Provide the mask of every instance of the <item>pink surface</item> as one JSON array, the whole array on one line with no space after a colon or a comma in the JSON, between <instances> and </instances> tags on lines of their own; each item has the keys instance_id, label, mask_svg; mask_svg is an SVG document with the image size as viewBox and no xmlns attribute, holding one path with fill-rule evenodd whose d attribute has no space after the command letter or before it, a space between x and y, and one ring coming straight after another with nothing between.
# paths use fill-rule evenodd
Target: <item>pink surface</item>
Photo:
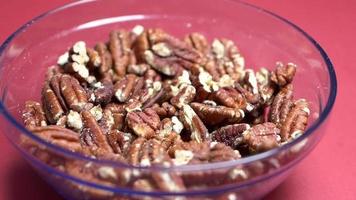
<instances>
[{"instance_id":1,"label":"pink surface","mask_svg":"<svg viewBox=\"0 0 356 200\"><path fill-rule=\"evenodd\" d=\"M288 19L298 25L318 41L328 54L335 67L339 84L337 100L332 113L329 119L327 133L314 151L301 163L287 180L269 195L265 199L356 199L356 157L355 150L356 138L351 114L356 111L356 104L352 102L356 96L356 66L356 55L356 2L352 0L343 0L335 1L315 0L311 1L305 0L294 1L290 0L279 0L269 1L249 0L249 2L274 12ZM61 198L35 174L28 164L23 161L19 154L8 142L4 135L0 135L0 148L1 152L0 167L0 199L25 199L29 200L48 199L55 200ZM53 0L49 1L39 0L10 0L0 6L0 41L2 42L21 25L36 16L48 10L69 2L68 0Z\"/></svg>"}]
</instances>

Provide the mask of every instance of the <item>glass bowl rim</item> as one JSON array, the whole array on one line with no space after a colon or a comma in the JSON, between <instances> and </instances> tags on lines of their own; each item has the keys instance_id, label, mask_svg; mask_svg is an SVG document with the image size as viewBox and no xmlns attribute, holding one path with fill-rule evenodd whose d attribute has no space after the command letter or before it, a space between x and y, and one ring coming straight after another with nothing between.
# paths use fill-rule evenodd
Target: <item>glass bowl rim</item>
<instances>
[{"instance_id":1,"label":"glass bowl rim","mask_svg":"<svg viewBox=\"0 0 356 200\"><path fill-rule=\"evenodd\" d=\"M326 53L322 48L317 41L316 41L308 34L298 26L284 18L272 12L246 2L239 0L226 0L232 2L239 3L247 7L252 8L278 20L293 28L302 35L318 50L324 61L327 67L330 83L329 94L327 102L318 119L306 130L304 134L291 142L274 149L261 153L236 160L215 163L174 166L169 168L155 167L147 167L137 166L106 160L93 158L82 155L52 144L40 138L27 129L12 116L5 106L1 97L0 104L0 112L12 125L24 134L37 142L49 148L66 156L76 158L81 160L114 167L148 170L173 170L186 171L205 170L209 170L242 165L265 159L273 156L281 152L290 148L296 144L309 137L326 119L331 111L336 99L337 89L337 81L335 71L332 62ZM56 13L62 10L82 4L92 2L97 0L84 0L82 1L74 2L66 4L48 11L32 19L20 27L7 38L0 47L0 57L1 57L6 48L13 39L33 24L48 16ZM4 95L6 92L6 87L3 89L5 90Z\"/></svg>"}]
</instances>

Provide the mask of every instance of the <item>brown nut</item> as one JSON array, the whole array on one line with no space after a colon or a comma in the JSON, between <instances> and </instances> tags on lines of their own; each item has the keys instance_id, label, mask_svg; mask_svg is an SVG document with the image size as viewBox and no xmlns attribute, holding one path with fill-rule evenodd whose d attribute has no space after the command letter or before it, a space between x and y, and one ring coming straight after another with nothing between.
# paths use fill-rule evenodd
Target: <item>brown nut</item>
<instances>
[{"instance_id":1,"label":"brown nut","mask_svg":"<svg viewBox=\"0 0 356 200\"><path fill-rule=\"evenodd\" d=\"M204 35L203 35L199 33L192 33L188 35L184 38L184 40L187 44L195 49L203 55L207 55L209 50L209 45L207 40Z\"/></svg>"},{"instance_id":2,"label":"brown nut","mask_svg":"<svg viewBox=\"0 0 356 200\"><path fill-rule=\"evenodd\" d=\"M48 142L52 144L57 145L68 150L75 152L83 152L80 141L79 134L75 132L65 128L58 126L52 125L48 125L50 126L37 127L33 127L31 130L34 134Z\"/></svg>"},{"instance_id":3,"label":"brown nut","mask_svg":"<svg viewBox=\"0 0 356 200\"><path fill-rule=\"evenodd\" d=\"M117 82L114 86L114 90L116 99L120 102L126 102L130 97L135 87L135 84L138 79L137 80L137 76L130 74L126 76L122 79L123 80Z\"/></svg>"},{"instance_id":4,"label":"brown nut","mask_svg":"<svg viewBox=\"0 0 356 200\"><path fill-rule=\"evenodd\" d=\"M194 100L196 92L195 88L191 85L185 85L181 87L180 86L178 93L171 98L170 103L179 109L183 107L183 105L188 104Z\"/></svg>"},{"instance_id":5,"label":"brown nut","mask_svg":"<svg viewBox=\"0 0 356 200\"><path fill-rule=\"evenodd\" d=\"M146 108L143 112L129 112L126 117L126 122L128 126L136 135L141 137L150 138L154 137L155 133L155 131L159 129L160 122L160 118L154 110L150 108Z\"/></svg>"},{"instance_id":6,"label":"brown nut","mask_svg":"<svg viewBox=\"0 0 356 200\"><path fill-rule=\"evenodd\" d=\"M214 126L214 125L221 124L225 124L236 123L240 121L244 118L244 111L240 109L231 108L223 106L211 105L203 103L192 102L190 105L198 115L202 121L206 124Z\"/></svg>"},{"instance_id":7,"label":"brown nut","mask_svg":"<svg viewBox=\"0 0 356 200\"><path fill-rule=\"evenodd\" d=\"M108 49L105 43L99 42L95 47L96 52L97 50L99 57L100 55L101 62L101 66L100 64L99 69L98 71L101 77L101 78L110 77L109 72L112 68L112 59L111 54Z\"/></svg>"},{"instance_id":8,"label":"brown nut","mask_svg":"<svg viewBox=\"0 0 356 200\"><path fill-rule=\"evenodd\" d=\"M79 83L78 80L73 77L69 75L62 75L60 82L61 93L67 104L69 108L78 112L85 108L88 102L88 98L86 93Z\"/></svg>"},{"instance_id":9,"label":"brown nut","mask_svg":"<svg viewBox=\"0 0 356 200\"><path fill-rule=\"evenodd\" d=\"M50 83L46 83L42 90L42 99L41 99L45 114L48 121L52 124L56 124L59 119L61 118L64 113L64 111L57 97L55 92L52 90L49 84Z\"/></svg>"},{"instance_id":10,"label":"brown nut","mask_svg":"<svg viewBox=\"0 0 356 200\"><path fill-rule=\"evenodd\" d=\"M22 113L22 118L24 122L26 128L38 127L43 126L47 126L47 121L45 115L45 114L40 103L33 101L26 101L25 103L25 107Z\"/></svg>"},{"instance_id":11,"label":"brown nut","mask_svg":"<svg viewBox=\"0 0 356 200\"><path fill-rule=\"evenodd\" d=\"M131 133L126 133L116 130L112 130L107 134L107 138L110 145L114 152L115 153L119 154L126 155L127 152L131 144L135 138Z\"/></svg>"},{"instance_id":12,"label":"brown nut","mask_svg":"<svg viewBox=\"0 0 356 200\"><path fill-rule=\"evenodd\" d=\"M249 148L252 153L266 151L276 147L281 143L280 131L276 126L274 123L267 122L265 123L256 125L247 130L243 133L243 141L247 144L248 144Z\"/></svg>"},{"instance_id":13,"label":"brown nut","mask_svg":"<svg viewBox=\"0 0 356 200\"><path fill-rule=\"evenodd\" d=\"M100 82L96 82L98 83L94 84L94 90L88 95L89 97L89 101L98 104L108 104L111 100L114 94L114 89L113 85L111 81L106 79L104 79Z\"/></svg>"},{"instance_id":14,"label":"brown nut","mask_svg":"<svg viewBox=\"0 0 356 200\"><path fill-rule=\"evenodd\" d=\"M296 65L292 63L287 63L285 66L283 63L279 62L276 63L276 68L271 74L271 81L280 87L283 87L292 82L293 79L296 72Z\"/></svg>"},{"instance_id":15,"label":"brown nut","mask_svg":"<svg viewBox=\"0 0 356 200\"><path fill-rule=\"evenodd\" d=\"M269 116L269 121L273 122L273 123L277 124L277 127L281 128L281 124L283 124L286 119L289 112L293 104L293 88L291 84L289 84L282 88L275 97L271 106Z\"/></svg>"},{"instance_id":16,"label":"brown nut","mask_svg":"<svg viewBox=\"0 0 356 200\"><path fill-rule=\"evenodd\" d=\"M135 64L136 61L134 56L130 49L131 45L131 42L130 37L128 32L124 30L119 30L117 31L113 31L110 33L109 48L113 61L113 67L115 75L120 79L121 78L125 76L127 68L130 64Z\"/></svg>"},{"instance_id":17,"label":"brown nut","mask_svg":"<svg viewBox=\"0 0 356 200\"><path fill-rule=\"evenodd\" d=\"M306 130L308 118L310 114L310 111L308 107L308 102L304 99L300 99L295 101L294 101L293 105L288 114L285 120L281 126L281 133L282 141L286 141L287 140L291 137L294 139L302 134Z\"/></svg>"},{"instance_id":18,"label":"brown nut","mask_svg":"<svg viewBox=\"0 0 356 200\"><path fill-rule=\"evenodd\" d=\"M101 128L97 122L94 116L88 111L84 111L80 113L83 121L83 128L81 132L81 138L83 145L89 149L93 155L98 156L105 154L112 153L113 151L109 144L108 143L106 137L103 132Z\"/></svg>"},{"instance_id":19,"label":"brown nut","mask_svg":"<svg viewBox=\"0 0 356 200\"><path fill-rule=\"evenodd\" d=\"M239 124L228 125L223 127L222 127L216 130L211 133L212 137L212 140L215 141L223 143L228 146L229 146L234 149L236 149L240 147L243 143L243 132L250 128L251 127L247 124L243 123Z\"/></svg>"},{"instance_id":20,"label":"brown nut","mask_svg":"<svg viewBox=\"0 0 356 200\"><path fill-rule=\"evenodd\" d=\"M199 143L210 140L207 129L199 117L189 105L183 105L182 111L180 115L180 119L183 123L186 129L190 131L190 136L191 140L195 141Z\"/></svg>"}]
</instances>

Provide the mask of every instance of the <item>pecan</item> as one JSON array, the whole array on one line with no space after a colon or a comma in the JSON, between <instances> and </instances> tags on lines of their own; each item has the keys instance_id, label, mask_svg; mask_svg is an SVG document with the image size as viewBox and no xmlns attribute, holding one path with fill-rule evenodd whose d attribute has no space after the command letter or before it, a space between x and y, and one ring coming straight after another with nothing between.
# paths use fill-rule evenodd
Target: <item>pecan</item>
<instances>
[{"instance_id":1,"label":"pecan","mask_svg":"<svg viewBox=\"0 0 356 200\"><path fill-rule=\"evenodd\" d=\"M132 64L130 65L129 65L127 69L127 73L135 74L135 75L139 76L143 76L149 68L149 65L145 64Z\"/></svg>"},{"instance_id":2,"label":"pecan","mask_svg":"<svg viewBox=\"0 0 356 200\"><path fill-rule=\"evenodd\" d=\"M223 143L215 142L211 142L210 145L209 162L218 162L231 160L235 160L241 158L239 151L231 149L231 147L227 146Z\"/></svg>"},{"instance_id":3,"label":"pecan","mask_svg":"<svg viewBox=\"0 0 356 200\"><path fill-rule=\"evenodd\" d=\"M287 63L285 66L283 63L279 62L276 63L276 68L271 74L271 81L273 82L280 87L283 87L292 82L293 79L296 72L296 65L292 63Z\"/></svg>"},{"instance_id":4,"label":"pecan","mask_svg":"<svg viewBox=\"0 0 356 200\"><path fill-rule=\"evenodd\" d=\"M178 108L182 108L184 106L182 105L188 104L194 100L196 92L195 88L191 85L186 85L184 86L179 88L179 92L171 98L170 103Z\"/></svg>"},{"instance_id":5,"label":"pecan","mask_svg":"<svg viewBox=\"0 0 356 200\"><path fill-rule=\"evenodd\" d=\"M159 118L171 117L177 113L175 112L177 112L175 107L169 103L167 102L163 102L161 106L158 104L157 103L151 106L151 108L155 110L155 112L161 117Z\"/></svg>"},{"instance_id":6,"label":"pecan","mask_svg":"<svg viewBox=\"0 0 356 200\"><path fill-rule=\"evenodd\" d=\"M181 68L189 68L193 65L200 62L200 56L198 52L188 45L181 41L169 35L161 30L157 29L149 29L139 36L134 46L135 51L137 56L143 61L147 62L153 68L163 74L169 76L173 76L177 75Z\"/></svg>"},{"instance_id":7,"label":"pecan","mask_svg":"<svg viewBox=\"0 0 356 200\"><path fill-rule=\"evenodd\" d=\"M125 133L117 130L111 130L107 135L107 137L108 141L114 152L115 153L122 154L126 154L128 150L130 145L134 139L133 135L129 133Z\"/></svg>"},{"instance_id":8,"label":"pecan","mask_svg":"<svg viewBox=\"0 0 356 200\"><path fill-rule=\"evenodd\" d=\"M207 40L204 35L203 35L199 33L192 33L188 35L184 38L184 40L187 44L195 49L203 55L207 55L210 49L209 48L209 44Z\"/></svg>"},{"instance_id":9,"label":"pecan","mask_svg":"<svg viewBox=\"0 0 356 200\"><path fill-rule=\"evenodd\" d=\"M149 138L153 137L155 135L155 131L159 129L160 122L160 118L154 110L150 108L146 108L143 112L129 112L126 117L126 121L129 128L137 135L142 137Z\"/></svg>"},{"instance_id":10,"label":"pecan","mask_svg":"<svg viewBox=\"0 0 356 200\"><path fill-rule=\"evenodd\" d=\"M281 126L281 133L282 141L286 141L287 140L291 137L297 137L297 136L302 134L306 128L309 115L310 115L310 111L308 107L308 102L304 99L300 99L295 101L294 102L292 106L292 107L287 115L286 119L284 120L282 125Z\"/></svg>"},{"instance_id":11,"label":"pecan","mask_svg":"<svg viewBox=\"0 0 356 200\"><path fill-rule=\"evenodd\" d=\"M43 126L47 126L47 121L45 115L45 114L40 103L33 101L26 101L25 103L25 107L22 113L22 116L25 126L28 128Z\"/></svg>"},{"instance_id":12,"label":"pecan","mask_svg":"<svg viewBox=\"0 0 356 200\"><path fill-rule=\"evenodd\" d=\"M251 127L247 124L241 123L242 124L237 124L229 125L222 127L216 130L211 133L212 137L212 140L215 141L223 143L228 146L229 146L234 149L236 149L240 147L243 143L243 137L242 133Z\"/></svg>"},{"instance_id":13,"label":"pecan","mask_svg":"<svg viewBox=\"0 0 356 200\"><path fill-rule=\"evenodd\" d=\"M49 84L50 83L46 83L42 90L42 103L44 110L46 116L48 121L52 124L54 124L61 118L64 113L64 111L55 93L51 88Z\"/></svg>"},{"instance_id":14,"label":"pecan","mask_svg":"<svg viewBox=\"0 0 356 200\"><path fill-rule=\"evenodd\" d=\"M281 124L285 121L290 110L293 104L292 100L293 96L293 88L291 84L289 84L282 88L275 97L272 103L270 110L269 117L269 121L273 122L273 123L277 124L277 127L281 128Z\"/></svg>"},{"instance_id":15,"label":"pecan","mask_svg":"<svg viewBox=\"0 0 356 200\"><path fill-rule=\"evenodd\" d=\"M67 75L62 75L60 81L61 95L62 93L64 100L65 98L66 103L69 107L70 108L76 111L80 111L85 108L88 102L88 98L86 93L79 83L78 80L71 76Z\"/></svg>"},{"instance_id":16,"label":"pecan","mask_svg":"<svg viewBox=\"0 0 356 200\"><path fill-rule=\"evenodd\" d=\"M50 66L47 71L45 76L45 80L48 81L49 81L53 78L52 77L58 74L59 74L63 73L63 69L60 66L56 65L52 65L54 66Z\"/></svg>"},{"instance_id":17,"label":"pecan","mask_svg":"<svg viewBox=\"0 0 356 200\"><path fill-rule=\"evenodd\" d=\"M180 114L180 121L181 119L186 129L190 131L190 136L191 140L193 140L199 143L203 142L204 141L209 140L208 130L207 129L199 117L189 105L183 105L182 111Z\"/></svg>"},{"instance_id":18,"label":"pecan","mask_svg":"<svg viewBox=\"0 0 356 200\"><path fill-rule=\"evenodd\" d=\"M68 129L59 126L53 125L48 125L50 126L36 127L31 128L31 130L34 134L48 142L52 144L57 145L68 150L75 152L83 152L80 141L79 134Z\"/></svg>"},{"instance_id":19,"label":"pecan","mask_svg":"<svg viewBox=\"0 0 356 200\"><path fill-rule=\"evenodd\" d=\"M250 110L248 106L247 102L245 98L240 92L235 89L231 87L224 87L226 88L221 88L217 91L211 94L208 98L215 101L216 102L225 106L233 108L236 108L249 111Z\"/></svg>"},{"instance_id":20,"label":"pecan","mask_svg":"<svg viewBox=\"0 0 356 200\"><path fill-rule=\"evenodd\" d=\"M132 143L129 149L128 154L128 162L133 165L138 166L146 166L159 165L168 166L172 163L167 153L161 144L157 139L150 139L148 140L142 137L139 137Z\"/></svg>"},{"instance_id":21,"label":"pecan","mask_svg":"<svg viewBox=\"0 0 356 200\"><path fill-rule=\"evenodd\" d=\"M124 30L119 30L117 31L112 31L110 34L109 49L111 53L113 61L113 68L116 75L120 78L124 77L126 73L127 67L131 64L135 64L135 57L133 56L133 52L130 51L131 41L128 32Z\"/></svg>"},{"instance_id":22,"label":"pecan","mask_svg":"<svg viewBox=\"0 0 356 200\"><path fill-rule=\"evenodd\" d=\"M104 154L111 153L113 152L101 128L97 122L94 116L88 111L82 111L81 115L83 122L83 128L81 132L81 139L83 144L90 150L93 155L100 155Z\"/></svg>"},{"instance_id":23,"label":"pecan","mask_svg":"<svg viewBox=\"0 0 356 200\"><path fill-rule=\"evenodd\" d=\"M137 76L130 74L128 75L126 75L121 81L117 82L114 86L115 96L119 102L126 102L130 97L135 87L135 84L137 80Z\"/></svg>"},{"instance_id":24,"label":"pecan","mask_svg":"<svg viewBox=\"0 0 356 200\"><path fill-rule=\"evenodd\" d=\"M107 48L106 44L100 42L95 46L95 50L97 51L99 56L100 56L101 61L101 65L99 67L98 71L101 77L104 78L107 76L108 76L110 69L111 71L112 65L112 58L110 53Z\"/></svg>"},{"instance_id":25,"label":"pecan","mask_svg":"<svg viewBox=\"0 0 356 200\"><path fill-rule=\"evenodd\" d=\"M212 53L208 57L208 62L204 67L209 73L213 75L214 79L216 80L224 75L228 75L234 80L240 80L244 75L244 59L236 46L233 41L225 39L216 39L212 42L211 49Z\"/></svg>"},{"instance_id":26,"label":"pecan","mask_svg":"<svg viewBox=\"0 0 356 200\"><path fill-rule=\"evenodd\" d=\"M106 79L104 79L100 82L96 82L98 83L94 84L94 88L91 92L90 90L88 95L89 97L89 101L98 104L106 104L110 102L114 94L114 89L113 85L111 81Z\"/></svg>"},{"instance_id":27,"label":"pecan","mask_svg":"<svg viewBox=\"0 0 356 200\"><path fill-rule=\"evenodd\" d=\"M225 124L234 123L238 122L244 118L244 111L240 109L226 107L224 106L217 106L201 103L194 102L190 104L190 105L198 115L202 121L206 124L213 125L211 126L223 123Z\"/></svg>"},{"instance_id":28,"label":"pecan","mask_svg":"<svg viewBox=\"0 0 356 200\"><path fill-rule=\"evenodd\" d=\"M92 71L96 68L100 67L102 63L101 58L98 52L95 50L91 48L86 48L87 54L89 58L87 65L87 66L90 72L91 71Z\"/></svg>"},{"instance_id":29,"label":"pecan","mask_svg":"<svg viewBox=\"0 0 356 200\"><path fill-rule=\"evenodd\" d=\"M270 105L272 103L274 95L275 89L276 91L275 86L271 80L271 75L270 71L264 68L262 68L257 72L256 73L256 79L258 84L259 92L260 96L262 100L262 104Z\"/></svg>"},{"instance_id":30,"label":"pecan","mask_svg":"<svg viewBox=\"0 0 356 200\"><path fill-rule=\"evenodd\" d=\"M267 122L265 123L256 125L247 130L242 134L243 136L243 141L248 145L251 152L260 152L269 150L278 146L279 146L280 142L281 142L280 131L276 126L274 123Z\"/></svg>"},{"instance_id":31,"label":"pecan","mask_svg":"<svg viewBox=\"0 0 356 200\"><path fill-rule=\"evenodd\" d=\"M126 115L124 107L124 105L117 104L113 103L109 103L104 109L102 118L99 122L100 125L105 134L110 132L110 130L122 130L124 127L125 115Z\"/></svg>"}]
</instances>

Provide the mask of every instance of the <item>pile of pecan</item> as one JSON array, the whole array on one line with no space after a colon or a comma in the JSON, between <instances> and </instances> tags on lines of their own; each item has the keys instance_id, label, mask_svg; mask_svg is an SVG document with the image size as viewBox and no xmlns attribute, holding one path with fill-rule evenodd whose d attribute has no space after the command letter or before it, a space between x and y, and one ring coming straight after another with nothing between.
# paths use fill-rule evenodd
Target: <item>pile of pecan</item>
<instances>
[{"instance_id":1,"label":"pile of pecan","mask_svg":"<svg viewBox=\"0 0 356 200\"><path fill-rule=\"evenodd\" d=\"M278 147L300 136L306 128L309 114L308 103L305 99L294 99L292 81L297 69L295 64L277 62L274 71L262 68L257 71L246 69L243 56L233 41L226 39L214 39L211 43L200 33L192 33L181 39L172 36L160 29L146 29L140 25L130 30L115 30L110 33L109 41L97 43L94 48L87 47L84 41L76 42L69 50L59 57L57 64L49 68L41 94L41 102L27 101L23 113L24 125L37 136L53 144L83 155L100 159L106 159L138 166L173 166L208 163L234 160ZM82 168L89 167L79 165L74 162L58 161L59 168L73 174L83 173L82 176L98 182L105 181L109 184L130 185L135 188L145 190L181 191L193 184L189 177L193 177L196 182L204 178L204 173L185 176L165 172L141 176L136 173L125 174L109 168L101 168L92 174L84 174ZM23 142L34 152L45 149L32 143L28 139ZM228 173L241 177L247 175L238 168ZM51 162L49 157L45 162Z\"/></svg>"}]
</instances>

